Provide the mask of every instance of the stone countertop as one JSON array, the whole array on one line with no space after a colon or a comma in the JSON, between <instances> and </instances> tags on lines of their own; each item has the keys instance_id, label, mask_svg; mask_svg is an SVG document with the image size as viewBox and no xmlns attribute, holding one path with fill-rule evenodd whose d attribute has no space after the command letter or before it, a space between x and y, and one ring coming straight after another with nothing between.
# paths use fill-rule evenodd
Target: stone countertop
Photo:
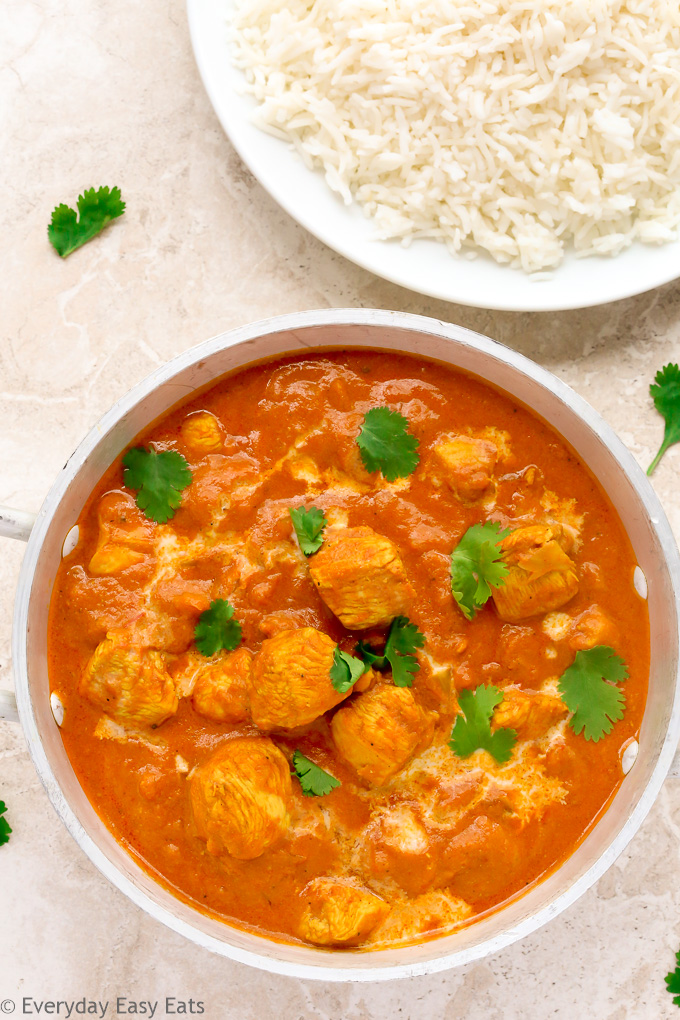
<instances>
[{"instance_id":1,"label":"stone countertop","mask_svg":"<svg viewBox=\"0 0 680 1020\"><path fill-rule=\"evenodd\" d=\"M279 209L240 163L212 112L194 65L182 1L5 0L0 7L0 113L3 137L0 386L0 502L36 511L56 473L79 440L111 403L168 358L212 335L248 321L295 310L339 306L381 307L411 311L459 323L509 344L553 371L594 404L645 467L661 440L662 424L646 392L656 368L680 356L680 283L626 301L582 312L524 315L476 310L423 298L372 276L321 245ZM341 1020L460 1018L471 1020L661 1020L679 1015L662 981L680 944L680 784L670 779L632 846L586 896L542 931L489 959L449 973L392 984L333 986L269 976L205 953L151 920L102 878L65 831L40 786L18 727L0 723L0 797L7 801L14 836L0 852L0 999L33 1000L110 999L109 1017L117 998L162 1000L156 1015L164 1016L164 996L204 1001L208 1020L317 1017ZM45 232L52 208L61 201L73 202L82 188L105 183L120 185L129 211L100 238L62 262L49 248ZM11 687L10 642L12 603L23 548L3 540L0 564L0 687ZM680 536L679 446L667 455L653 479L676 533Z\"/></svg>"}]
</instances>

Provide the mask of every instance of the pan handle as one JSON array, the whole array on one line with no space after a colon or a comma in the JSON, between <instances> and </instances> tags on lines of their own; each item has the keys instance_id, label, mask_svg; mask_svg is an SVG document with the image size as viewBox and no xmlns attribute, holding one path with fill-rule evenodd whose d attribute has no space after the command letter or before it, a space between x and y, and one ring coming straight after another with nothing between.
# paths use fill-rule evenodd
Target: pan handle
<instances>
[{"instance_id":1,"label":"pan handle","mask_svg":"<svg viewBox=\"0 0 680 1020\"><path fill-rule=\"evenodd\" d=\"M37 515L24 511L22 511L0 505L0 537L5 537L12 538L23 541L28 541L32 529L36 521Z\"/></svg>"},{"instance_id":2,"label":"pan handle","mask_svg":"<svg viewBox=\"0 0 680 1020\"><path fill-rule=\"evenodd\" d=\"M19 719L16 700L13 692L4 690L0 690L0 720L4 720L10 722L18 722Z\"/></svg>"},{"instance_id":3,"label":"pan handle","mask_svg":"<svg viewBox=\"0 0 680 1020\"><path fill-rule=\"evenodd\" d=\"M0 536L12 538L27 542L36 519L36 515L28 512L0 506ZM15 696L11 691L0 690L0 720L19 722Z\"/></svg>"}]
</instances>

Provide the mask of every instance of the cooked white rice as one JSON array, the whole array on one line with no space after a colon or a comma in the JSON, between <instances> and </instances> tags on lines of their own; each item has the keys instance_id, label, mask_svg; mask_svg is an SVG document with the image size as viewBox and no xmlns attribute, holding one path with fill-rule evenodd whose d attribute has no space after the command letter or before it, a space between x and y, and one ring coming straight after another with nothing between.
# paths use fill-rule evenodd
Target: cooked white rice
<instances>
[{"instance_id":1,"label":"cooked white rice","mask_svg":"<svg viewBox=\"0 0 680 1020\"><path fill-rule=\"evenodd\" d=\"M233 37L234 63L245 72L248 90L261 102L255 117L260 127L293 143L309 167L323 167L327 183L349 203L355 199L374 220L381 238L438 238L452 251L484 249L497 260L535 273L558 265L570 244L579 255L616 254L636 240L657 244L674 239L680 218L680 13L678 0L253 0L236 0Z\"/></svg>"}]
</instances>

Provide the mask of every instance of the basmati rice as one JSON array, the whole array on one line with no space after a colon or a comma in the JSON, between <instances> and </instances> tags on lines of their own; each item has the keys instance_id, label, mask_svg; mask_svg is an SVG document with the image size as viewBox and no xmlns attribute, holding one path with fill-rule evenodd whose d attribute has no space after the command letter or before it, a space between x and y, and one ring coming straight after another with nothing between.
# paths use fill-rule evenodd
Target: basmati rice
<instances>
[{"instance_id":1,"label":"basmati rice","mask_svg":"<svg viewBox=\"0 0 680 1020\"><path fill-rule=\"evenodd\" d=\"M372 218L382 239L437 238L453 252L485 250L496 260L534 273L557 266L570 246L579 255L615 255L635 241L662 243L675 239L680 219L680 11L676 0L317 0L242 0L236 0L232 37L234 63L245 72L246 87L259 102L255 123L295 146L308 167L322 167L329 186L349 204L355 199Z\"/></svg>"}]
</instances>

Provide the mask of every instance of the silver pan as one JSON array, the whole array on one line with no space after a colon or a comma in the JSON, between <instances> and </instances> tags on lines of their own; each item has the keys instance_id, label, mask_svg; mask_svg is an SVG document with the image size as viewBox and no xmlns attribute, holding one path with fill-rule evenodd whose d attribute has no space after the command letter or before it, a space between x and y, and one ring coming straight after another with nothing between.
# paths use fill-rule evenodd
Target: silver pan
<instances>
[{"instance_id":1,"label":"silver pan","mask_svg":"<svg viewBox=\"0 0 680 1020\"><path fill-rule=\"evenodd\" d=\"M668 521L647 479L625 447L591 407L562 382L521 355L469 330L423 317L386 311L352 310L304 311L239 328L203 343L160 368L112 407L88 434L58 476L36 518L12 510L0 510L0 534L28 540L17 591L13 632L13 663L18 713L36 769L56 810L81 849L110 881L153 917L198 944L227 957L274 973L330 981L384 980L436 972L482 958L531 933L569 906L607 870L637 831L651 807L672 762L680 734L679 649L680 560ZM409 352L437 359L475 374L508 392L551 424L577 451L617 508L636 553L639 585L647 587L651 632L651 668L649 692L637 757L609 809L575 853L555 872L516 901L461 932L417 946L366 953L355 951L331 952L298 945L280 944L212 920L177 899L155 882L129 856L102 824L82 791L67 758L51 708L46 653L48 602L63 548L86 499L106 468L145 426L183 398L218 377L260 359L317 347L369 347ZM5 716L12 716L13 704L5 704Z\"/></svg>"}]
</instances>

